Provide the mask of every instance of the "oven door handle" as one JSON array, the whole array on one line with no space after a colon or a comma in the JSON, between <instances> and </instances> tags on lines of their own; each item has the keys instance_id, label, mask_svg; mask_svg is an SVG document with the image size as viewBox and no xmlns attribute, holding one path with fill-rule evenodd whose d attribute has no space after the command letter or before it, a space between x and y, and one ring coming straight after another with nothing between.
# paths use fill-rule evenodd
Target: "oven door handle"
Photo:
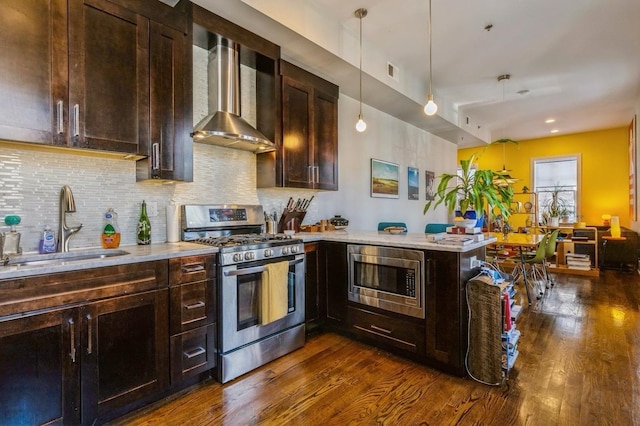
<instances>
[{"instance_id":1,"label":"oven door handle","mask_svg":"<svg viewBox=\"0 0 640 426\"><path fill-rule=\"evenodd\" d=\"M257 266L253 267L229 271L225 271L224 274L226 276L239 276L253 274L262 272L266 270L266 266ZM289 267L300 263L305 259L302 258L289 261Z\"/></svg>"}]
</instances>

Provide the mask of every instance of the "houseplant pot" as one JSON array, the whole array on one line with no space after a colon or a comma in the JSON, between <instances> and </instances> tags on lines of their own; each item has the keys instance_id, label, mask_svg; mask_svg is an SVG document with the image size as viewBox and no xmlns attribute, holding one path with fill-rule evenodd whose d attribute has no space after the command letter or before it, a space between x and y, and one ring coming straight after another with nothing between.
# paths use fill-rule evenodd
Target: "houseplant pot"
<instances>
[{"instance_id":1,"label":"houseplant pot","mask_svg":"<svg viewBox=\"0 0 640 426\"><path fill-rule=\"evenodd\" d=\"M460 160L461 174L449 174L445 173L439 176L440 181L436 191L434 199L427 202L424 208L424 214L431 208L443 204L447 207L450 213L457 211L470 215L469 211L474 211L476 218L480 218L480 225L475 226L482 226L481 217L488 205L493 209L498 209L505 219L510 215L510 204L513 197L513 189L510 185L504 186L498 185L494 182L502 175L491 170L476 170L472 167L477 158L474 153L468 160Z\"/></svg>"}]
</instances>

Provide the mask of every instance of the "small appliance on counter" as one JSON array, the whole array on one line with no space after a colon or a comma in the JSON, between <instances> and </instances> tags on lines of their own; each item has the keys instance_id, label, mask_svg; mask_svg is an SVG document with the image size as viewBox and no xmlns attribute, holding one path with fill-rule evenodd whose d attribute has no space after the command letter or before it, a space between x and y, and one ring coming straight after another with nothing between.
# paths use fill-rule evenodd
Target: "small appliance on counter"
<instances>
[{"instance_id":1,"label":"small appliance on counter","mask_svg":"<svg viewBox=\"0 0 640 426\"><path fill-rule=\"evenodd\" d=\"M334 226L336 230L344 229L348 227L349 222L350 221L345 218L344 218L340 215L335 215L334 217L329 220L330 224Z\"/></svg>"}]
</instances>

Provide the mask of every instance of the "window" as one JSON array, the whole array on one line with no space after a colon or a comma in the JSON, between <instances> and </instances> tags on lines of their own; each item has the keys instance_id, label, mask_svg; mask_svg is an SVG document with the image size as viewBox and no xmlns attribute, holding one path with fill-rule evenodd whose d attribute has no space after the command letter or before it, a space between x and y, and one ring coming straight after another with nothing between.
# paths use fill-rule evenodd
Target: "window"
<instances>
[{"instance_id":1,"label":"window","mask_svg":"<svg viewBox=\"0 0 640 426\"><path fill-rule=\"evenodd\" d=\"M579 156L568 156L564 157L553 157L533 159L532 169L533 175L534 191L538 193L539 213L538 219L542 224L554 209L559 212L558 217L569 217L565 220L574 221L579 215L579 180L580 160Z\"/></svg>"}]
</instances>

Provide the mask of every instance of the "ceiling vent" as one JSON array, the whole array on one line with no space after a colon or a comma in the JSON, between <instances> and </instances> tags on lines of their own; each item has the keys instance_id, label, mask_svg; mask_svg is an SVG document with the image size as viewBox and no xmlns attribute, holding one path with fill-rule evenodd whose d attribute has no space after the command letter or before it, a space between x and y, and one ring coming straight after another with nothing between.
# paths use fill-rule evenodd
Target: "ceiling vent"
<instances>
[{"instance_id":1,"label":"ceiling vent","mask_svg":"<svg viewBox=\"0 0 640 426\"><path fill-rule=\"evenodd\" d=\"M399 82L399 71L398 67L393 64L389 62L387 62L387 76L397 82Z\"/></svg>"}]
</instances>

